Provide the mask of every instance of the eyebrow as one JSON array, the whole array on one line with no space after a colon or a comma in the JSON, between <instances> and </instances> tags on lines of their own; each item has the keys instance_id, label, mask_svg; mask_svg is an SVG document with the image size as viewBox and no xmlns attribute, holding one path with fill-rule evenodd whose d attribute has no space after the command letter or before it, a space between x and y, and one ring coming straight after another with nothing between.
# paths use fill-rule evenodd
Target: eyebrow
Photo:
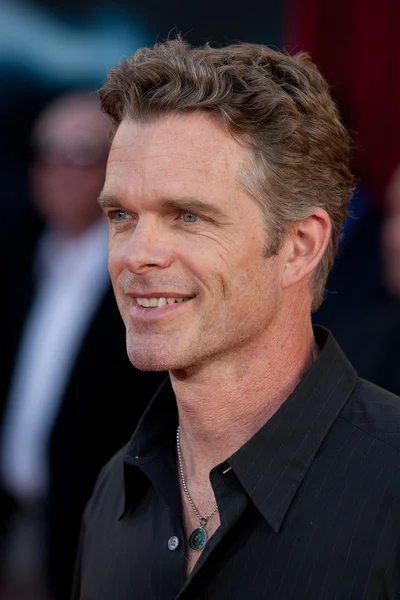
<instances>
[{"instance_id":1,"label":"eyebrow","mask_svg":"<svg viewBox=\"0 0 400 600\"><path fill-rule=\"evenodd\" d=\"M190 212L199 212L206 215L220 219L226 218L225 213L218 207L193 197L182 197L178 198L167 198L161 200L161 207L172 207L180 210L184 210ZM122 208L124 204L121 198L115 195L111 195L101 192L98 199L101 209L112 208Z\"/></svg>"},{"instance_id":2,"label":"eyebrow","mask_svg":"<svg viewBox=\"0 0 400 600\"><path fill-rule=\"evenodd\" d=\"M102 192L101 192L98 198L98 200L99 204L102 209L109 208L119 208L122 206L122 202L120 198L117 196L106 194Z\"/></svg>"}]
</instances>

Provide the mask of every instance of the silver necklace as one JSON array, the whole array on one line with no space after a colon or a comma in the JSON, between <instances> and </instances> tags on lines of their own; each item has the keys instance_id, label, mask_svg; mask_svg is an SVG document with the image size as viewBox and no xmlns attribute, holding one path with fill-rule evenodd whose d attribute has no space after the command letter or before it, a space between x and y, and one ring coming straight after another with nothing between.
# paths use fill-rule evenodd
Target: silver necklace
<instances>
[{"instance_id":1,"label":"silver necklace","mask_svg":"<svg viewBox=\"0 0 400 600\"><path fill-rule=\"evenodd\" d=\"M200 526L191 533L189 537L189 547L193 550L201 550L207 542L207 534L205 527L208 521L218 510L218 505L209 513L205 516L200 515L191 497L187 487L183 471L183 468L180 445L180 428L178 425L176 440L177 452L180 475L184 492L189 503L194 513L199 520Z\"/></svg>"}]
</instances>

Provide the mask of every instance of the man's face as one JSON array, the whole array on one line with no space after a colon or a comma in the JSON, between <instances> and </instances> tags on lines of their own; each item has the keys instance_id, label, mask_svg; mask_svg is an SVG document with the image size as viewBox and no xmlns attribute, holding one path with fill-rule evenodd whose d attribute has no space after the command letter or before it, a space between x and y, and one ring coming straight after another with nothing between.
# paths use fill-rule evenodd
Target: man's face
<instances>
[{"instance_id":1,"label":"man's face","mask_svg":"<svg viewBox=\"0 0 400 600\"><path fill-rule=\"evenodd\" d=\"M242 147L205 113L170 117L160 122L146 125L122 122L112 144L101 201L109 221L109 267L117 301L126 326L128 355L133 365L146 370L170 370L187 369L226 359L235 354L245 352L251 363L252 351L260 347L279 308L281 294L282 253L267 259L263 256L268 245L265 220L257 203L237 181L250 150Z\"/></svg>"}]
</instances>

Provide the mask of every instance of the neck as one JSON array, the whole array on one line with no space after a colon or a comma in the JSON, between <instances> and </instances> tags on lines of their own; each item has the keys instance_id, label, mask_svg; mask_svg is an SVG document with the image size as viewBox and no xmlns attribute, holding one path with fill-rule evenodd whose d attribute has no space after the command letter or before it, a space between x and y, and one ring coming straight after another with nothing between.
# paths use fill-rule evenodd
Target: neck
<instances>
[{"instance_id":1,"label":"neck","mask_svg":"<svg viewBox=\"0 0 400 600\"><path fill-rule=\"evenodd\" d=\"M213 363L192 373L171 373L171 381L176 396L179 415L181 445L187 481L208 478L210 470L216 465L224 461L250 439L275 412L293 391L316 358L317 351L309 316L301 325L297 322L291 326L270 331L267 339L253 347L247 347L228 360Z\"/></svg>"}]
</instances>

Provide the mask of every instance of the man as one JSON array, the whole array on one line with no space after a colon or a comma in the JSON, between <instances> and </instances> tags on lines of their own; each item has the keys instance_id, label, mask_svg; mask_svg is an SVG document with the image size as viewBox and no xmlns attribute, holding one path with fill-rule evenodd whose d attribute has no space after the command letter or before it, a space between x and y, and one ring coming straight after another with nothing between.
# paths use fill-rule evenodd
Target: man
<instances>
[{"instance_id":1,"label":"man","mask_svg":"<svg viewBox=\"0 0 400 600\"><path fill-rule=\"evenodd\" d=\"M109 144L107 121L100 110L97 96L81 91L73 91L55 99L44 108L35 125L33 134L32 193L34 204L44 222L43 230L21 254L20 243L26 243L22 218L13 230L16 242L8 246L2 266L6 287L2 300L8 307L3 313L2 338L6 345L1 381L1 405L2 411L0 444L1 518L4 528L10 531L12 543L5 549L6 559L5 569L19 587L10 596L18 597L27 586L29 599L45 564L55 598L69 598L81 516L100 469L126 440L165 374L141 372L132 368L126 356L123 325L112 290L107 265L107 228L96 200L103 184Z\"/></svg>"},{"instance_id":2,"label":"man","mask_svg":"<svg viewBox=\"0 0 400 600\"><path fill-rule=\"evenodd\" d=\"M170 381L156 394L129 443L103 469L85 513L73 598L82 600L171 598L210 599L230 598L309 599L397 598L400 589L399 562L400 500L399 398L359 379L328 331L311 325L310 312L320 304L354 183L348 167L348 138L320 73L303 55L289 56L262 46L241 44L220 48L191 48L180 39L141 50L112 70L101 92L102 108L109 116L115 131L100 202L109 222L109 266L117 301L126 326L128 358L140 369L170 370Z\"/></svg>"}]
</instances>

